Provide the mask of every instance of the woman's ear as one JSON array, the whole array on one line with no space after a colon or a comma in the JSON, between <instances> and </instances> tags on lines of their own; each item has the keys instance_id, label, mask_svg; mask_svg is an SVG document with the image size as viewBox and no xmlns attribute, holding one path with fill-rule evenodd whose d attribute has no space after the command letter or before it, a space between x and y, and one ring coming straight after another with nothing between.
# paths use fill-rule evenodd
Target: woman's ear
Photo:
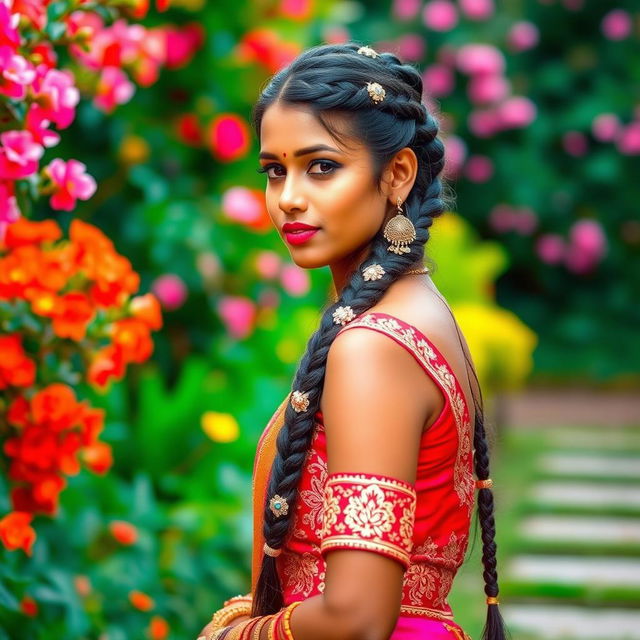
<instances>
[{"instance_id":1,"label":"woman's ear","mask_svg":"<svg viewBox=\"0 0 640 640\"><path fill-rule=\"evenodd\" d=\"M392 196L392 203L395 207L395 201L398 196L405 202L415 182L418 168L418 161L415 153L410 147L405 147L399 150L389 162L383 173L383 181L390 191L384 195Z\"/></svg>"}]
</instances>

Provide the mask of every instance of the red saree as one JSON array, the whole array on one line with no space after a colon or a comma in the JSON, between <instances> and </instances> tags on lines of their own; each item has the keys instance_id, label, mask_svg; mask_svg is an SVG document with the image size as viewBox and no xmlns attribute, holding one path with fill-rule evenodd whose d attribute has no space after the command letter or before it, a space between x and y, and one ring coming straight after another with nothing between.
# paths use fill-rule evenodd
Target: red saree
<instances>
[{"instance_id":1,"label":"red saree","mask_svg":"<svg viewBox=\"0 0 640 640\"><path fill-rule=\"evenodd\" d=\"M417 499L411 551L404 577L400 615L391 639L398 640L421 637L433 640L463 640L468 637L454 621L447 597L457 570L463 561L468 542L471 515L474 504L472 433L468 408L460 385L448 363L434 345L416 328L390 315L377 312L357 317L340 331L364 328L385 334L407 350L444 393L445 403L441 413L422 436L415 487ZM327 466L326 441L322 415L319 411L316 415L316 426L300 483L294 523L289 538L277 560L277 567L283 587L285 605L324 592L325 564L321 551ZM282 425L287 398L277 410L264 431L258 445L254 466L253 485L254 509L254 534L252 590L255 586L262 556L262 522L268 476L275 451L276 436Z\"/></svg>"}]
</instances>

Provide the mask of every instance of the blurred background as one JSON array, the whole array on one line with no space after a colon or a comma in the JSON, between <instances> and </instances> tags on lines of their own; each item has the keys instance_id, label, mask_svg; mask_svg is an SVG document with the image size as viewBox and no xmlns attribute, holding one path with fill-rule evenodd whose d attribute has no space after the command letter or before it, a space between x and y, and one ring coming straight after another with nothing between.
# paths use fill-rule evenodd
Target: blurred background
<instances>
[{"instance_id":1,"label":"blurred background","mask_svg":"<svg viewBox=\"0 0 640 640\"><path fill-rule=\"evenodd\" d=\"M295 366L330 296L330 273L297 269L270 225L263 198L266 177L256 174L258 142L249 126L251 106L269 77L309 45L351 40L393 53L424 73L425 102L439 118L447 153L446 177L456 195L455 209L435 222L426 252L436 265L434 280L451 305L472 349L492 430L501 609L515 639L570 638L605 640L640 639L640 339L640 215L640 10L635 0L368 0L244 0L84 1L2 0L0 10L0 361L0 639L192 639L225 598L249 590L251 536L250 485L255 444L270 415L288 391ZM459 622L478 639L485 610L478 535L453 587L451 602Z\"/></svg>"}]
</instances>

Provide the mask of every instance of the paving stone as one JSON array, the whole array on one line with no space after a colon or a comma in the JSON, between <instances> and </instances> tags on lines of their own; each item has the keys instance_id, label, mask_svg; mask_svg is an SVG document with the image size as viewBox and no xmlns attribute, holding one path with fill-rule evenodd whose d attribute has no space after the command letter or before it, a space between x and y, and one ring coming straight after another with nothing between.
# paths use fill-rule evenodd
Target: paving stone
<instances>
[{"instance_id":1,"label":"paving stone","mask_svg":"<svg viewBox=\"0 0 640 640\"><path fill-rule=\"evenodd\" d=\"M556 447L578 449L614 450L625 451L640 450L640 434L637 429L614 429L591 431L584 429L556 429L543 432L548 444Z\"/></svg>"},{"instance_id":2,"label":"paving stone","mask_svg":"<svg viewBox=\"0 0 640 640\"><path fill-rule=\"evenodd\" d=\"M539 468L549 473L560 475L573 475L601 477L640 479L640 456L623 456L565 453L558 452L541 456L538 462Z\"/></svg>"},{"instance_id":3,"label":"paving stone","mask_svg":"<svg viewBox=\"0 0 640 640\"><path fill-rule=\"evenodd\" d=\"M509 578L520 581L577 585L597 585L601 586L640 587L640 558L586 557L576 556L536 555L520 555L512 558L508 564L507 571Z\"/></svg>"},{"instance_id":4,"label":"paving stone","mask_svg":"<svg viewBox=\"0 0 640 640\"><path fill-rule=\"evenodd\" d=\"M554 506L608 508L635 510L640 510L640 486L630 486L626 484L605 484L589 482L540 482L532 487L530 496L538 503L544 503Z\"/></svg>"},{"instance_id":5,"label":"paving stone","mask_svg":"<svg viewBox=\"0 0 640 640\"><path fill-rule=\"evenodd\" d=\"M559 640L577 639L582 640L640 640L640 612L627 609L607 609L603 608L529 605L501 605L501 610L514 638L519 637L517 632L531 634L540 639Z\"/></svg>"},{"instance_id":6,"label":"paving stone","mask_svg":"<svg viewBox=\"0 0 640 640\"><path fill-rule=\"evenodd\" d=\"M521 535L526 538L546 541L594 543L631 544L640 543L640 519L628 518L598 517L543 515L537 515L524 518L518 526Z\"/></svg>"}]
</instances>

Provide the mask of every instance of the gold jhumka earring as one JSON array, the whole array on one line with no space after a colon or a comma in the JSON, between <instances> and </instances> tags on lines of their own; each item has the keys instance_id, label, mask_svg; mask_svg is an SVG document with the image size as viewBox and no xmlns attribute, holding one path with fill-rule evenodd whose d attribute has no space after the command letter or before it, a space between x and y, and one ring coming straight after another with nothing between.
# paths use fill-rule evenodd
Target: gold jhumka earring
<instances>
[{"instance_id":1,"label":"gold jhumka earring","mask_svg":"<svg viewBox=\"0 0 640 640\"><path fill-rule=\"evenodd\" d=\"M387 222L384 231L384 238L391 243L387 250L399 255L408 253L412 250L407 246L416 239L416 231L414 226L410 219L405 215L401 207L402 201L400 197L397 198L397 214Z\"/></svg>"}]
</instances>

